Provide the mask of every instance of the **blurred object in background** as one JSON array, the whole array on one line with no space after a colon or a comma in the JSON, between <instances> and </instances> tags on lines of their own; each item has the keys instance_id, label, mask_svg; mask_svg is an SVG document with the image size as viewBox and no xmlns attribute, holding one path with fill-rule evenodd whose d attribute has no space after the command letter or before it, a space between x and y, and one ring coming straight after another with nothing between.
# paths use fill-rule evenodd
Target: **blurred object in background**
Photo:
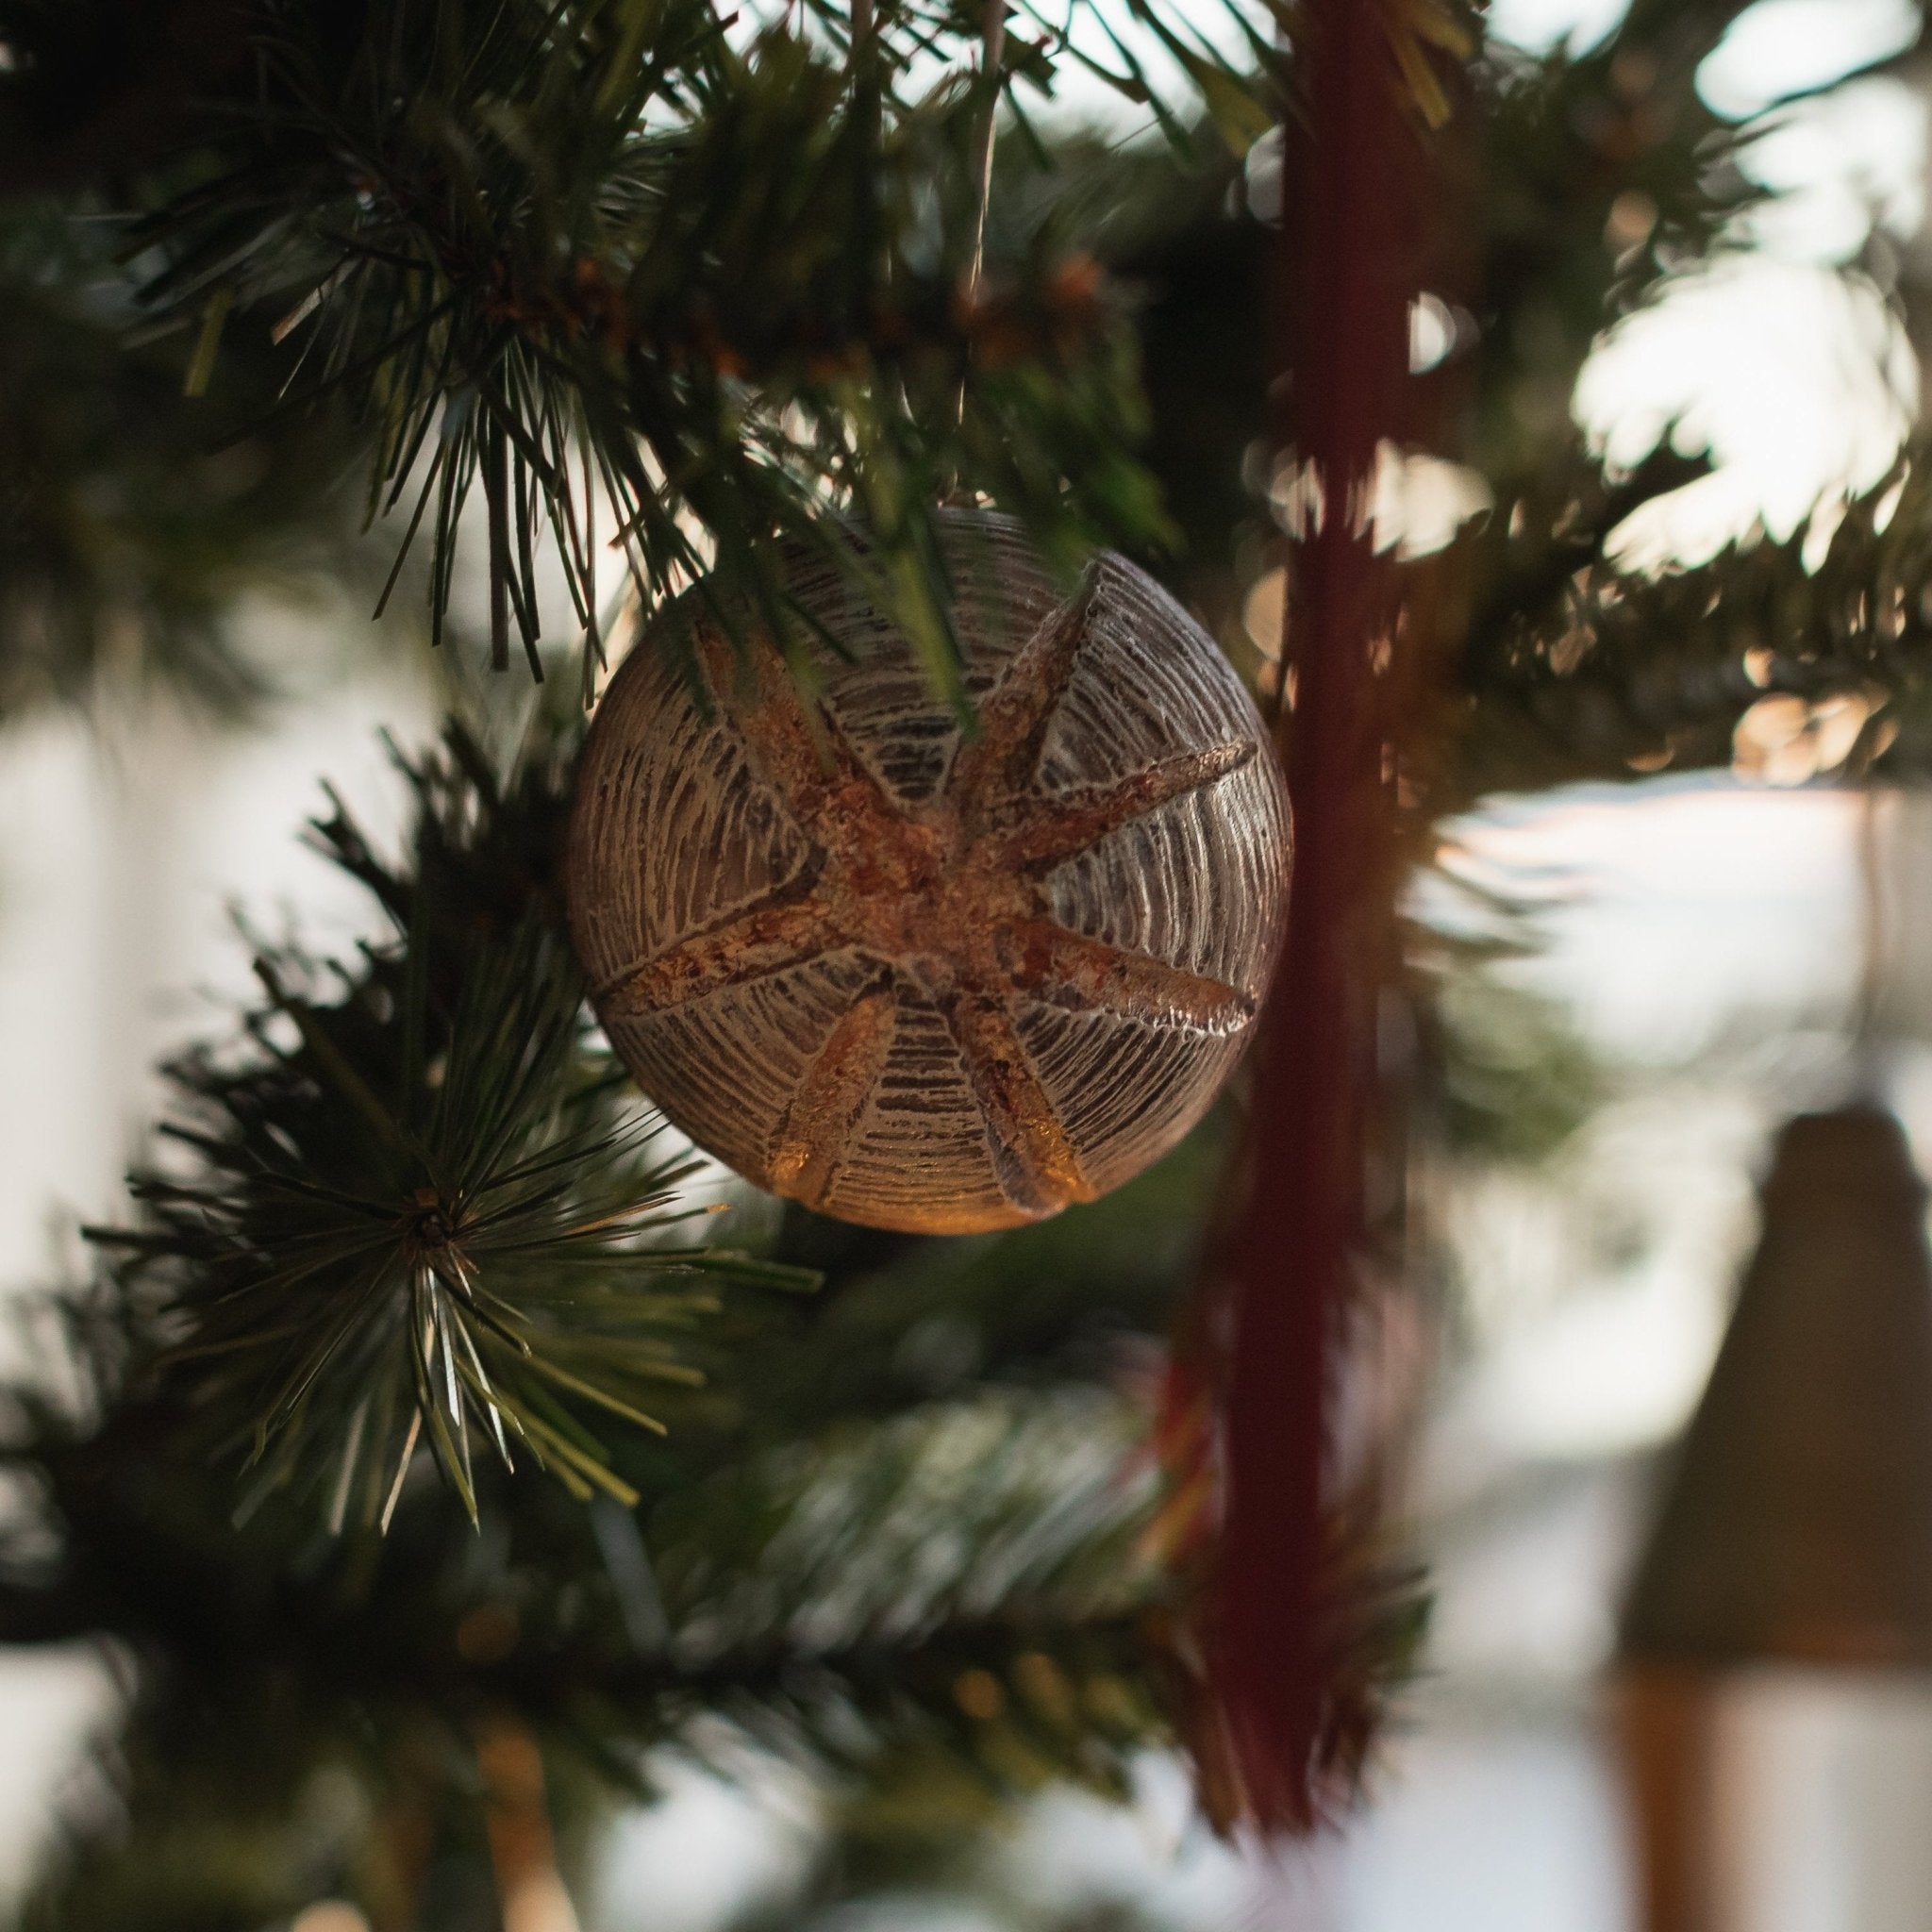
<instances>
[{"instance_id":1,"label":"blurred object in background","mask_svg":"<svg viewBox=\"0 0 1932 1932\"><path fill-rule=\"evenodd\" d=\"M1932 1260L1925 1248L1925 1194L1896 1121L1872 1108L1796 1118L1781 1131L1763 1195L1764 1227L1707 1390L1681 1446L1625 1608L1620 1653L1624 1737L1643 1866L1646 1932L1714 1932L1749 1924L1723 1894L1718 1844L1727 1774L1715 1728L1717 1700L1728 1675L1753 1666L1789 1665L1851 1672L1932 1671ZM1873 1842L1867 1856L1880 1861L1889 1848Z\"/></svg>"}]
</instances>

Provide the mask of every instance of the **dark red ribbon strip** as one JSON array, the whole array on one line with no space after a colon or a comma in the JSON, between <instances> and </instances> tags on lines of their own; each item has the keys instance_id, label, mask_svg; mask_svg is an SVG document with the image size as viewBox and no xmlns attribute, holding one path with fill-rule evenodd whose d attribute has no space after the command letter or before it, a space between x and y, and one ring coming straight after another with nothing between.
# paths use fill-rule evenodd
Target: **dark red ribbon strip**
<instances>
[{"instance_id":1,"label":"dark red ribbon strip","mask_svg":"<svg viewBox=\"0 0 1932 1932\"><path fill-rule=\"evenodd\" d=\"M1288 936L1256 1065L1249 1193L1233 1246L1234 1301L1224 1422L1224 1510L1206 1662L1241 1812L1267 1832L1307 1829L1322 1813L1338 1740L1337 1684L1348 1620L1324 1511L1334 1374L1366 1223L1367 1142L1374 1108L1375 1008L1391 923L1394 762L1389 729L1397 598L1392 559L1375 554L1368 512L1378 446L1399 425L1407 363L1413 192L1418 151L1379 0L1306 0L1294 65L1301 111L1289 117L1282 175L1288 356L1287 453L1314 485L1320 514L1293 545L1286 637L1295 693L1280 723L1295 815L1296 852Z\"/></svg>"}]
</instances>

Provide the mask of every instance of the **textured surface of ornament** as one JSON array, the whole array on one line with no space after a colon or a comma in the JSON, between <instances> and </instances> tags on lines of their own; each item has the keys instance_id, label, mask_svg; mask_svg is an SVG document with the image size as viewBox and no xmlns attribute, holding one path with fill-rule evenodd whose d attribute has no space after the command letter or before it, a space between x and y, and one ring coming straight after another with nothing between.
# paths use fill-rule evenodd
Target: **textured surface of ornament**
<instances>
[{"instance_id":1,"label":"textured surface of ornament","mask_svg":"<svg viewBox=\"0 0 1932 1932\"><path fill-rule=\"evenodd\" d=\"M794 559L786 589L851 658L815 657L820 691L808 698L762 641L741 663L702 603L689 596L665 613L611 680L584 752L571 840L571 918L599 1020L646 1093L698 1143L758 1184L844 1219L901 1229L959 1233L1034 1220L1118 1186L1172 1146L1203 1113L1243 1048L1278 945L1290 859L1287 795L1260 717L1213 642L1141 570L1104 553L1068 596L1004 518L951 511L943 532L977 734L961 733L895 628L822 561ZM688 644L715 703L703 705L678 663Z\"/></svg>"}]
</instances>

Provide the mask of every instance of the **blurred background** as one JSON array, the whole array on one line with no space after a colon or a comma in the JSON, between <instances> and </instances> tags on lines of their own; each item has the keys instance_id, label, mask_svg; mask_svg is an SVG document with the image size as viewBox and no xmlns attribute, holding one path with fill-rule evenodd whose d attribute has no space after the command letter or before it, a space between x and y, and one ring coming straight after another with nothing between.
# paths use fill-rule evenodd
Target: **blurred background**
<instances>
[{"instance_id":1,"label":"blurred background","mask_svg":"<svg viewBox=\"0 0 1932 1932\"><path fill-rule=\"evenodd\" d=\"M1179 1763L1149 1753L1131 1808L1048 1790L938 1891L838 1908L814 1925L990 1932L1005 1926L1136 1924L1185 1932L1279 1924L1351 1932L1639 1932L1641 1883L1606 1687L1623 1603L1668 1455L1700 1398L1760 1223L1757 1191L1784 1121L1863 1094L1894 1109L1922 1168L1932 1164L1932 808L1910 790L1846 788L1840 767L1877 701L1850 696L1838 708L1772 697L1741 712L1727 766L1482 794L1441 824L1411 893L1420 930L1499 946L1441 993L1457 1044L1449 1085L1500 1082L1514 1130L1420 1146L1412 1179L1421 1268L1435 1286L1439 1357L1401 1502L1437 1598L1422 1673L1404 1692L1364 1809L1314 1850L1270 1861L1219 1843L1194 1817ZM242 729L160 702L29 711L5 726L0 771L0 1280L24 1286L72 1272L76 1223L110 1210L126 1159L158 1100L152 1066L247 990L229 915L345 941L370 924L358 897L293 839L325 774L372 824L396 823L404 796L375 733L426 737L447 695L408 652L369 649L342 598L310 585L299 600L259 592L236 622L291 692ZM1757 190L1723 239L1594 336L1566 404L1591 450L1632 467L1662 441L1709 466L1618 526L1617 557L1665 575L1761 537L1824 549L1840 505L1882 484L1921 420L1922 352L1932 348L1932 58L1910 0L1755 0L1696 67L1696 93L1717 120L1750 130L1739 162ZM1907 1932L1932 1923L1932 1676L1790 1665L1726 1672L1711 1720L1721 1745L1709 1828L1726 1932ZM610 1826L583 1919L605 1932L710 1932L781 1920L824 1824L810 1783L770 1763L732 1784L672 1761L662 1799ZM121 1695L114 1661L91 1650L0 1656L0 1893L23 1890ZM1619 29L1619 0L1493 0L1489 35L1527 57L1584 56ZM1424 556L1486 504L1479 476L1446 464L1391 482L1390 538ZM1632 189L1611 212L1640 240L1657 211ZM346 1909L318 1907L301 1932L345 1932ZM1246 643L1276 650L1260 609Z\"/></svg>"}]
</instances>

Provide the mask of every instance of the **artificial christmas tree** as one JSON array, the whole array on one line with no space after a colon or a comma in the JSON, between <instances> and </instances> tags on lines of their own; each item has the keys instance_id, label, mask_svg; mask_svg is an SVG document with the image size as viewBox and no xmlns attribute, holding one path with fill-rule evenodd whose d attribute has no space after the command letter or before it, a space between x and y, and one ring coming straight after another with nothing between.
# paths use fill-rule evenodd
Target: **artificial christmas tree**
<instances>
[{"instance_id":1,"label":"artificial christmas tree","mask_svg":"<svg viewBox=\"0 0 1932 1932\"><path fill-rule=\"evenodd\" d=\"M418 599L442 649L578 674L510 762L465 729L408 762L418 802L402 857L333 810L317 835L382 906L387 933L340 958L263 946L260 1002L175 1069L168 1132L58 1317L81 1391L11 1390L6 1454L32 1497L0 1545L0 1640L105 1640L133 1662L114 1804L79 1817L27 1909L48 1926L271 1926L328 1897L397 1932L494 1924L529 1876L541 1801L567 1883L611 1794L640 1791L669 1743L727 1762L748 1739L813 1771L843 1833L825 1901L919 1861L1053 1777L1120 1792L1135 1751L1184 1739L1221 1821L1302 1824L1354 1788L1385 1684L1414 1652L1417 1600L1326 1407L1400 1209L1398 1119L1432 1069L1386 1051L1435 970L1394 918L1402 875L1441 815L1491 788L1727 758L1732 725L1771 689L1810 701L1879 681L1901 699L1890 759L1915 759L1926 506L1917 475L1852 507L1815 571L1769 541L1659 579L1617 568L1612 532L1696 467L1668 452L1614 475L1584 449L1563 404L1593 335L1714 242L1750 192L1691 77L1740 7L1641 0L1598 49L1532 60L1422 0L1232 12L1219 42L1149 0L1131 30L921 1L741 19L690 0L183 0L161 6L0 6L0 180L8 188L6 434L19 497L0 559L0 703L94 694L130 660L233 706L261 682L225 622L242 590L327 565L398 618ZM1002 742L947 532L991 509L1019 519L1040 613L1073 598L1096 542L1157 568L1267 695L1241 605L1284 560L1294 591L1273 702L1318 853L1291 906L1288 1029L1199 1134L1105 1199L986 1240L862 1230L798 1209L718 1254L583 1006L650 958L573 959L566 839L583 693L627 705L714 722L751 691L811 733L875 667L797 586L798 558L892 646L928 743L967 760ZM1164 1145L1230 1060L1281 920L1281 816L1233 675L1164 619L1091 694L1174 731L1133 768L1196 759L1137 820L1213 910L1239 847L1225 930L1133 929L1131 954L1237 993L1240 1027L1207 998L1209 1076L1144 1138ZM1383 446L1427 444L1476 473L1492 508L1415 560L1369 514ZM1038 121L1041 94L1077 70L1156 115L1170 145L1137 148ZM780 1136L761 1176L844 1208L822 1141ZM1439 363L1411 373L1408 309L1429 292L1456 325ZM1122 874L1088 924L1111 943L1159 865ZM704 1107L765 1133L774 1108L712 1078ZM934 1225L930 1189L908 1161L890 1220ZM1156 703L1162 674L1209 690L1206 722ZM382 548L372 566L339 482L358 474ZM1011 1105L975 1129L995 1155L1032 1146ZM1262 291L1287 281L1296 321L1287 359ZM874 987L846 1007L859 1074ZM1151 48L1188 77L1168 98L1144 71Z\"/></svg>"}]
</instances>

